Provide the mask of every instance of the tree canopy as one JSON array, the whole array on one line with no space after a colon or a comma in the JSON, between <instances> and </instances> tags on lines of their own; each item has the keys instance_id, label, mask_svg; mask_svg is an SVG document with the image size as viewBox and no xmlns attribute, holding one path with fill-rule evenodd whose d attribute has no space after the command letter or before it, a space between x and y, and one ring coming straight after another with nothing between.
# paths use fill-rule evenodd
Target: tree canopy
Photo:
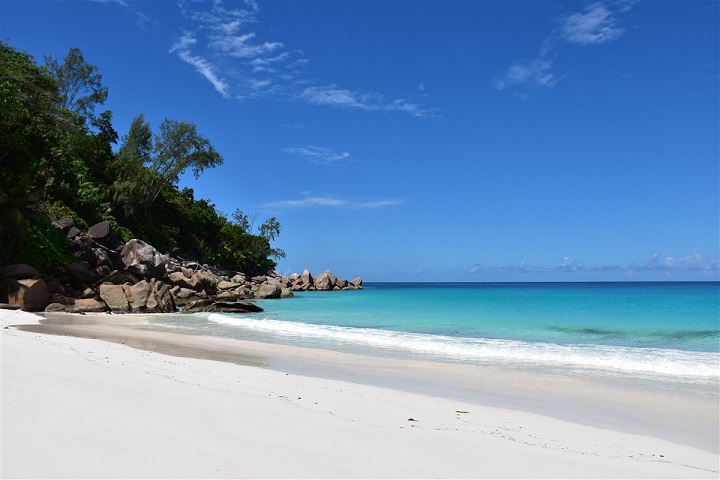
<instances>
[{"instance_id":1,"label":"tree canopy","mask_svg":"<svg viewBox=\"0 0 720 480\"><path fill-rule=\"evenodd\" d=\"M223 164L223 157L191 122L165 119L155 133L141 113L135 118L116 152L112 149L119 137L112 125L112 111L95 112L107 100L108 92L97 67L87 62L79 49L73 47L62 61L45 56L45 66L38 66L31 56L0 41L0 264L24 261L47 272L70 260L64 249L67 241L60 231L51 226L51 219L70 216L83 227L104 220L110 221L122 239L143 238L161 251L251 274L265 273L276 265L272 258L284 257L284 251L270 247L280 233L280 225L273 216L254 233L246 217L229 220L206 199L195 199L193 189L177 187L181 176L189 170L197 179L204 170Z\"/></svg>"}]
</instances>

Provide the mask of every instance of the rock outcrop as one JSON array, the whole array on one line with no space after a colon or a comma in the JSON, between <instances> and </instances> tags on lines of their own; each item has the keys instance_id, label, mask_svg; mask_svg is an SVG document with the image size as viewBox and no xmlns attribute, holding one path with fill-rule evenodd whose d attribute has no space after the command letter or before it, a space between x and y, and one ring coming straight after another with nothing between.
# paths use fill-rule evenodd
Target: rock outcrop
<instances>
[{"instance_id":1,"label":"rock outcrop","mask_svg":"<svg viewBox=\"0 0 720 480\"><path fill-rule=\"evenodd\" d=\"M102 312L127 313L159 313L176 312L179 305L186 312L210 311L215 312L244 312L263 311L258 306L246 301L253 299L276 299L293 297L295 291L362 289L362 280L358 277L349 281L340 279L327 269L314 277L308 270L287 276L272 272L250 278L243 273L218 269L192 261L164 256L151 245L139 239L133 239L124 244L115 237L110 222L102 222L90 227L88 234L82 233L73 220L68 218L54 221L53 225L62 230L70 241L69 251L76 259L52 275L45 275L30 265L19 264L0 267L0 308L18 308L31 311Z\"/></svg>"},{"instance_id":2,"label":"rock outcrop","mask_svg":"<svg viewBox=\"0 0 720 480\"><path fill-rule=\"evenodd\" d=\"M17 306L21 309L29 311L39 311L44 310L51 300L45 281L39 278L18 279L10 278L6 278L0 285L0 303L5 303Z\"/></svg>"},{"instance_id":3,"label":"rock outcrop","mask_svg":"<svg viewBox=\"0 0 720 480\"><path fill-rule=\"evenodd\" d=\"M125 269L146 278L164 278L166 273L165 257L161 254L153 247L142 240L132 239L123 246L120 254L125 265Z\"/></svg>"}]
</instances>

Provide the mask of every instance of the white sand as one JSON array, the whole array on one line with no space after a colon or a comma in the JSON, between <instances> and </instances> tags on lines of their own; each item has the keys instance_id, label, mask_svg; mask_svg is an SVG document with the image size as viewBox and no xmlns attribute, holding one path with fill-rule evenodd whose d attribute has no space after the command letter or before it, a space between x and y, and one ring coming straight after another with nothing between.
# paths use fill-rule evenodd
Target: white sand
<instances>
[{"instance_id":1,"label":"white sand","mask_svg":"<svg viewBox=\"0 0 720 480\"><path fill-rule=\"evenodd\" d=\"M639 478L718 477L719 454L656 438L589 426L530 413L488 407L472 403L329 379L286 374L271 370L214 361L173 357L97 340L31 333L10 328L1 330L2 386L2 477L87 478L392 477L594 477ZM1 325L37 321L33 316L19 312L0 311Z\"/></svg>"}]
</instances>

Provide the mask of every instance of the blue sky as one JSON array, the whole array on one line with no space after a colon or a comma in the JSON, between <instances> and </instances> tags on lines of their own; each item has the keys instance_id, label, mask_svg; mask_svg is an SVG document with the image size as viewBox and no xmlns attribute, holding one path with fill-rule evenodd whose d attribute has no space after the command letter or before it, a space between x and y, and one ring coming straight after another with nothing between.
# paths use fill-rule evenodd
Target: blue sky
<instances>
[{"instance_id":1,"label":"blue sky","mask_svg":"<svg viewBox=\"0 0 720 480\"><path fill-rule=\"evenodd\" d=\"M278 266L278 272L331 269L346 279L361 274L366 281L575 281L598 280L719 280L719 1L441 1L437 0L333 1L263 1L3 0L0 6L0 37L41 60L46 53L61 59L71 47L79 47L89 62L98 66L110 93L106 107L114 112L114 126L122 137L139 112L156 128L165 117L193 122L223 155L226 162L195 180L189 176L181 181L229 215L237 208L257 215L257 224L274 215L284 228L277 244L288 253Z\"/></svg>"}]
</instances>

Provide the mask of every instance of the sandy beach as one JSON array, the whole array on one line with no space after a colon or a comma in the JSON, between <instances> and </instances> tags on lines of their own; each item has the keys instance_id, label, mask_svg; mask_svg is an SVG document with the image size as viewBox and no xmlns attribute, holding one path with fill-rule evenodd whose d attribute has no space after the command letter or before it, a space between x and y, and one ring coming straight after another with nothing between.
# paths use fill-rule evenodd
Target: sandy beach
<instances>
[{"instance_id":1,"label":"sandy beach","mask_svg":"<svg viewBox=\"0 0 720 480\"><path fill-rule=\"evenodd\" d=\"M718 401L614 385L603 385L566 377L538 378L526 373L385 359L257 343L162 333L144 329L142 315L58 315L47 319L17 311L2 311L2 478L426 478L430 477L515 478L718 478Z\"/></svg>"}]
</instances>

